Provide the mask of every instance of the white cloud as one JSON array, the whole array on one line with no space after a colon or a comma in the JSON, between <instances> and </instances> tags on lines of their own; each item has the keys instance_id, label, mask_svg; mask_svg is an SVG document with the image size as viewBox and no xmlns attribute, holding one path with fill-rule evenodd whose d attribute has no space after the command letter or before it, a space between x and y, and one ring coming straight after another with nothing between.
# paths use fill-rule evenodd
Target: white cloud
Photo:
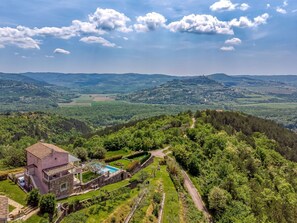
<instances>
[{"instance_id":1,"label":"white cloud","mask_svg":"<svg viewBox=\"0 0 297 223\"><path fill-rule=\"evenodd\" d=\"M242 3L239 7L240 10L245 11L249 9L251 7L246 3Z\"/></svg>"},{"instance_id":2,"label":"white cloud","mask_svg":"<svg viewBox=\"0 0 297 223\"><path fill-rule=\"evenodd\" d=\"M252 20L251 20L244 16L237 19L237 18L230 21L229 24L232 26L241 28L245 28L249 27L250 28L254 28L260 25L265 24L266 24L268 17L269 19L269 14L265 13L261 15L256 17Z\"/></svg>"},{"instance_id":3,"label":"white cloud","mask_svg":"<svg viewBox=\"0 0 297 223\"><path fill-rule=\"evenodd\" d=\"M54 58L54 56L50 55L45 55L46 58Z\"/></svg>"},{"instance_id":4,"label":"white cloud","mask_svg":"<svg viewBox=\"0 0 297 223\"><path fill-rule=\"evenodd\" d=\"M266 6L267 9L271 7L272 6L268 3Z\"/></svg>"},{"instance_id":5,"label":"white cloud","mask_svg":"<svg viewBox=\"0 0 297 223\"><path fill-rule=\"evenodd\" d=\"M233 51L236 49L232 46L224 46L220 48L220 50L225 51Z\"/></svg>"},{"instance_id":6,"label":"white cloud","mask_svg":"<svg viewBox=\"0 0 297 223\"><path fill-rule=\"evenodd\" d=\"M283 14L287 14L287 11L284 9L280 7L277 7L276 10L276 12Z\"/></svg>"},{"instance_id":7,"label":"white cloud","mask_svg":"<svg viewBox=\"0 0 297 223\"><path fill-rule=\"evenodd\" d=\"M218 20L217 18L211 15L197 15L191 14L193 15L184 16L180 21L176 21L169 24L167 27L170 31L175 32L181 32L196 33L217 34L230 34L230 35L234 34L234 33L231 27L228 22Z\"/></svg>"},{"instance_id":8,"label":"white cloud","mask_svg":"<svg viewBox=\"0 0 297 223\"><path fill-rule=\"evenodd\" d=\"M40 49L39 45L40 43L40 41L32 39L30 36L26 36L22 31L17 28L3 27L4 28L0 28L0 44L2 47L2 48L6 46L7 45L17 46L17 47L25 49Z\"/></svg>"},{"instance_id":9,"label":"white cloud","mask_svg":"<svg viewBox=\"0 0 297 223\"><path fill-rule=\"evenodd\" d=\"M91 44L93 43L97 43L103 45L101 46L112 47L116 47L116 44L112 43L105 39L101 37L91 36L87 37L84 37L80 39L80 41Z\"/></svg>"},{"instance_id":10,"label":"white cloud","mask_svg":"<svg viewBox=\"0 0 297 223\"><path fill-rule=\"evenodd\" d=\"M134 25L134 29L138 32L144 32L153 31L160 27L165 27L166 19L163 15L160 14L155 12L152 12L145 15L146 16L141 16L137 17L137 24Z\"/></svg>"},{"instance_id":11,"label":"white cloud","mask_svg":"<svg viewBox=\"0 0 297 223\"><path fill-rule=\"evenodd\" d=\"M292 13L296 13L297 11L297 9L293 10L292 9Z\"/></svg>"},{"instance_id":12,"label":"white cloud","mask_svg":"<svg viewBox=\"0 0 297 223\"><path fill-rule=\"evenodd\" d=\"M58 54L62 54L69 55L70 53L71 52L64 49L58 48L54 50L53 53Z\"/></svg>"},{"instance_id":13,"label":"white cloud","mask_svg":"<svg viewBox=\"0 0 297 223\"><path fill-rule=\"evenodd\" d=\"M125 37L122 38L127 41L129 40L129 38Z\"/></svg>"},{"instance_id":14,"label":"white cloud","mask_svg":"<svg viewBox=\"0 0 297 223\"><path fill-rule=\"evenodd\" d=\"M231 38L233 39L229 39L225 41L225 44L230 45L240 45L242 41L240 40L242 39L236 38Z\"/></svg>"},{"instance_id":15,"label":"white cloud","mask_svg":"<svg viewBox=\"0 0 297 223\"><path fill-rule=\"evenodd\" d=\"M286 0L283 2L283 7L289 6L288 5L288 1Z\"/></svg>"},{"instance_id":16,"label":"white cloud","mask_svg":"<svg viewBox=\"0 0 297 223\"><path fill-rule=\"evenodd\" d=\"M94 24L96 25L97 29L108 31L116 30L122 32L131 32L132 28L131 27L127 27L127 23L130 22L130 18L129 18L125 15L124 14L112 9L107 9L97 8L97 9L94 14L89 15L89 21Z\"/></svg>"},{"instance_id":17,"label":"white cloud","mask_svg":"<svg viewBox=\"0 0 297 223\"><path fill-rule=\"evenodd\" d=\"M245 11L251 7L246 3L239 4L237 3L232 3L231 0L218 0L220 1L216 2L210 6L210 10L215 11L233 11L237 9L244 11Z\"/></svg>"}]
</instances>

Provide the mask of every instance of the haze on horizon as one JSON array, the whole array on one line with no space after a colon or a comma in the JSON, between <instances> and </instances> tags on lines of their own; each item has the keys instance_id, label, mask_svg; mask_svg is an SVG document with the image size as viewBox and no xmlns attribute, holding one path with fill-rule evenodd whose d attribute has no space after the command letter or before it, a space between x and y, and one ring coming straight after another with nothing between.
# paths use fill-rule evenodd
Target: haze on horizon
<instances>
[{"instance_id":1,"label":"haze on horizon","mask_svg":"<svg viewBox=\"0 0 297 223\"><path fill-rule=\"evenodd\" d=\"M83 0L63 0L59 1L39 0L24 1L18 0L1 0L0 5L0 72L40 72L99 73L161 73L175 75L198 75L214 73L241 74L297 74L297 2L292 0L265 0L261 1L251 0L202 0L198 2L193 0L185 0L181 5L179 0L144 0L140 1L126 0L121 1L111 0L91 0L87 2Z\"/></svg>"}]
</instances>

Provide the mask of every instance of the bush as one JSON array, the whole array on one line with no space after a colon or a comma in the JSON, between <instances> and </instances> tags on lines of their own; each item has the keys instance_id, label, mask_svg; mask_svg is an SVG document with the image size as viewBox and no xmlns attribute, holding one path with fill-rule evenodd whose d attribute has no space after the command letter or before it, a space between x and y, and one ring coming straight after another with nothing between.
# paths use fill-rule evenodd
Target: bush
<instances>
[{"instance_id":1,"label":"bush","mask_svg":"<svg viewBox=\"0 0 297 223\"><path fill-rule=\"evenodd\" d=\"M43 214L47 213L51 215L53 215L55 213L56 209L56 198L54 194L49 193L42 196L40 200L39 206L41 214Z\"/></svg>"},{"instance_id":2,"label":"bush","mask_svg":"<svg viewBox=\"0 0 297 223\"><path fill-rule=\"evenodd\" d=\"M162 199L161 193L157 192L154 192L153 197L153 199L154 203L159 204L161 203L161 199Z\"/></svg>"},{"instance_id":3,"label":"bush","mask_svg":"<svg viewBox=\"0 0 297 223\"><path fill-rule=\"evenodd\" d=\"M27 203L29 205L35 207L37 207L39 203L40 198L40 194L38 189L34 189L28 194Z\"/></svg>"},{"instance_id":4,"label":"bush","mask_svg":"<svg viewBox=\"0 0 297 223\"><path fill-rule=\"evenodd\" d=\"M140 162L137 160L135 160L131 162L127 167L127 171L129 172L133 172L134 169L139 165L140 165Z\"/></svg>"},{"instance_id":5,"label":"bush","mask_svg":"<svg viewBox=\"0 0 297 223\"><path fill-rule=\"evenodd\" d=\"M123 156L121 155L118 155L114 156L104 159L105 162L108 163L114 161L116 161L122 159Z\"/></svg>"}]
</instances>

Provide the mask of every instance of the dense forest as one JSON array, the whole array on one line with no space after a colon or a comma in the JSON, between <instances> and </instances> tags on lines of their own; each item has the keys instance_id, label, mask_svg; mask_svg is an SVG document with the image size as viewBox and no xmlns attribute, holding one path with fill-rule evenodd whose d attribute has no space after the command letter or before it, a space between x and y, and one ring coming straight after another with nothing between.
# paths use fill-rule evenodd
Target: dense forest
<instances>
[{"instance_id":1,"label":"dense forest","mask_svg":"<svg viewBox=\"0 0 297 223\"><path fill-rule=\"evenodd\" d=\"M189 172L196 187L202 196L215 222L245 222L249 223L258 222L285 222L292 223L297 221L297 177L296 150L296 134L285 129L273 122L264 120L236 112L209 111L197 111L194 115L191 111L173 115L164 115L109 128L109 129L89 134L89 129L83 123L73 120L64 119L58 116L31 113L7 117L3 116L1 120L2 144L1 155L4 160L4 164L8 163L6 151L10 148L21 152L25 145L42 138L59 145L77 155L82 161L95 158L102 159L107 152L126 151L148 151L162 148L169 146L172 152L167 159L175 159L183 169ZM176 185L183 185L183 181L179 174L170 174ZM14 155L10 155L11 159L15 159Z\"/></svg>"},{"instance_id":2,"label":"dense forest","mask_svg":"<svg viewBox=\"0 0 297 223\"><path fill-rule=\"evenodd\" d=\"M0 169L12 167L16 167L25 165L24 149L39 140L42 140L58 144L62 144L67 143L76 137L83 134L87 134L92 130L84 123L74 119L69 119L56 115L37 112L32 112L30 113L15 113L4 115L0 115Z\"/></svg>"}]
</instances>

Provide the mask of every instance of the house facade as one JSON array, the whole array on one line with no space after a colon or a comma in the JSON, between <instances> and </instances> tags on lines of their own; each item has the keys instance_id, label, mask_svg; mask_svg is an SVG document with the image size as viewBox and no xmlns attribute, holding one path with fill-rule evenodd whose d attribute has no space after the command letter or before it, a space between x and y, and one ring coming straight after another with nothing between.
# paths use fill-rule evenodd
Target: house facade
<instances>
[{"instance_id":1,"label":"house facade","mask_svg":"<svg viewBox=\"0 0 297 223\"><path fill-rule=\"evenodd\" d=\"M81 175L82 169L76 165L79 161L79 160L72 156L66 151L54 145L41 142L39 142L31 146L26 149L27 163L25 174L25 187L29 190L35 188L39 189L41 194L49 193L53 193L59 198L68 196L73 193L75 185L80 183L75 177L75 175Z\"/></svg>"}]
</instances>

